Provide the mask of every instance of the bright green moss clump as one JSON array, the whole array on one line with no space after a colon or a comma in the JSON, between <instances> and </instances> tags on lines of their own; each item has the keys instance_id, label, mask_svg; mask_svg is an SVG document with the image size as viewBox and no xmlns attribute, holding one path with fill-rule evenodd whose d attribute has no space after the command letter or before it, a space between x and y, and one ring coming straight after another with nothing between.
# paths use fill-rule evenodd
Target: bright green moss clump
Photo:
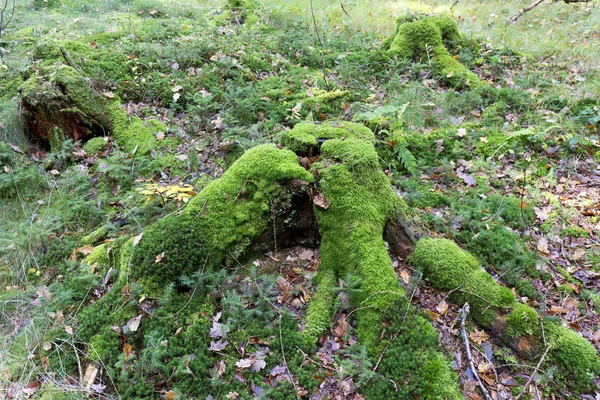
<instances>
[{"instance_id":1,"label":"bright green moss clump","mask_svg":"<svg viewBox=\"0 0 600 400\"><path fill-rule=\"evenodd\" d=\"M414 265L423 269L424 275L436 289L447 291L454 291L450 297L461 306L467 301L471 307L471 314L478 323L487 327L492 321L495 313L499 310L511 310L516 304L516 298L509 289L498 284L490 275L480 268L479 264L473 256L459 248L454 242L444 239L420 239L410 260Z\"/></svg>"},{"instance_id":2,"label":"bright green moss clump","mask_svg":"<svg viewBox=\"0 0 600 400\"><path fill-rule=\"evenodd\" d=\"M546 322L544 327L551 350L547 364L552 364L556 363L560 366L561 372L556 378L560 382L576 391L586 391L594 389L594 381L600 374L600 359L594 346L574 331L554 322Z\"/></svg>"},{"instance_id":3,"label":"bright green moss clump","mask_svg":"<svg viewBox=\"0 0 600 400\"><path fill-rule=\"evenodd\" d=\"M372 357L377 358L388 342L381 337L390 338L394 326L396 331L404 321L400 322L407 309L405 293L398 281L382 237L385 224L393 214L405 207L393 191L388 179L379 165L372 132L363 126L342 122L331 122L326 124L299 124L281 138L283 143L301 152L317 151L320 142L320 160L312 166L319 178L317 184L326 201L314 207L321 236L321 279L316 293L310 304L306 322L305 338L316 341L328 327L331 315L331 288L335 283L335 277L350 274L359 277L359 288L353 292L351 300L356 308L358 338ZM437 334L428 321L411 313L411 317L419 321L419 325L402 331L391 345L382 363L382 370L388 378L367 394L372 398L380 398L379 391L390 392L386 386L389 379L403 380L407 389L406 395L418 393L421 398L460 398L450 366L439 349ZM421 329L432 333L425 342L420 341ZM419 353L418 362L414 363L415 353ZM398 324L388 324L390 318ZM402 363L401 358L412 361ZM414 378L408 378L409 372Z\"/></svg>"},{"instance_id":4,"label":"bright green moss clump","mask_svg":"<svg viewBox=\"0 0 600 400\"><path fill-rule=\"evenodd\" d=\"M453 87L478 86L480 82L478 77L453 57L448 51L447 46L455 47L460 38L456 24L450 17L444 16L434 17L402 17L398 18L396 30L392 38L383 43L385 49L391 55L407 59L420 60L426 62L433 61L436 72Z\"/></svg>"},{"instance_id":5,"label":"bright green moss clump","mask_svg":"<svg viewBox=\"0 0 600 400\"><path fill-rule=\"evenodd\" d=\"M451 241L444 239L420 239L411 258L412 264L423 269L424 274L432 285L439 290L450 291L452 300L461 305L467 302L471 305L471 314L477 323L485 327L500 322L505 315L506 327L506 339L513 340L523 337L531 337L533 343L537 343L537 352L542 353L544 349L538 338L545 337L551 348L545 363L547 367L554 365L559 369L556 379L576 392L589 390L600 372L600 359L594 347L585 339L575 332L552 321L543 321L543 332L538 314L529 306L517 303L511 291L495 282L492 277L480 268L478 262L468 253L463 251Z\"/></svg>"},{"instance_id":6,"label":"bright green moss clump","mask_svg":"<svg viewBox=\"0 0 600 400\"><path fill-rule=\"evenodd\" d=\"M290 151L277 149L274 145L261 145L247 151L217 180L210 183L190 202L181 215L168 217L146 228L140 243L134 247L131 260L125 268L129 270L130 278L142 286L150 294L160 294L169 283L175 282L183 274L190 274L205 267L217 266L224 261L233 262L268 228L273 212L280 207L285 208L292 204L281 204L290 199L286 197L287 190L282 185L291 178L312 182L312 175L298 164L296 155Z\"/></svg>"},{"instance_id":7,"label":"bright green moss clump","mask_svg":"<svg viewBox=\"0 0 600 400\"><path fill-rule=\"evenodd\" d=\"M135 149L135 154L143 155L148 153L155 148L158 143L156 139L156 134L160 132L166 132L166 125L155 119L151 119L144 121L136 116L129 116L126 110L121 106L120 101L113 101L108 107L113 127L113 131L112 135L115 139L118 145L128 152L133 152Z\"/></svg>"},{"instance_id":8,"label":"bright green moss clump","mask_svg":"<svg viewBox=\"0 0 600 400\"><path fill-rule=\"evenodd\" d=\"M335 296L336 281L335 272L328 270L321 270L319 273L317 290L310 301L309 308L306 318L305 330L302 332L308 343L316 343L319 338L331 325L331 320L332 308Z\"/></svg>"},{"instance_id":9,"label":"bright green moss clump","mask_svg":"<svg viewBox=\"0 0 600 400\"><path fill-rule=\"evenodd\" d=\"M342 138L351 137L368 141L374 143L375 137L371 130L361 124L343 121L345 122L323 122L322 124L306 123L299 123L291 131L287 131L282 135L281 140L282 145L291 150L298 153L317 153L321 143L328 139Z\"/></svg>"}]
</instances>

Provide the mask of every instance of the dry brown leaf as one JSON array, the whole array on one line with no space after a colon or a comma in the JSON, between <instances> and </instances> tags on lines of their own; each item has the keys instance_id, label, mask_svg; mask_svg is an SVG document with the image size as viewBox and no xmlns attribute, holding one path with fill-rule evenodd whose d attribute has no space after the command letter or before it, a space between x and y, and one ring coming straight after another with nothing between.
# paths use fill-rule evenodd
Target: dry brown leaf
<instances>
[{"instance_id":1,"label":"dry brown leaf","mask_svg":"<svg viewBox=\"0 0 600 400\"><path fill-rule=\"evenodd\" d=\"M142 314L139 315L130 319L127 324L122 329L126 332L128 329L131 332L136 332L138 329L142 318Z\"/></svg>"},{"instance_id":2,"label":"dry brown leaf","mask_svg":"<svg viewBox=\"0 0 600 400\"><path fill-rule=\"evenodd\" d=\"M92 364L88 364L85 371L82 384L83 384L85 388L89 389L94 383L97 375L99 371L97 367L96 366Z\"/></svg>"},{"instance_id":3,"label":"dry brown leaf","mask_svg":"<svg viewBox=\"0 0 600 400\"><path fill-rule=\"evenodd\" d=\"M69 260L74 261L78 259L79 254L83 254L85 256L89 255L93 250L93 246L89 245L85 245L85 246L78 248L74 249L72 253L69 258Z\"/></svg>"},{"instance_id":4,"label":"dry brown leaf","mask_svg":"<svg viewBox=\"0 0 600 400\"><path fill-rule=\"evenodd\" d=\"M123 347L123 352L126 358L130 357L132 354L133 350L131 344L127 343L125 343Z\"/></svg>"},{"instance_id":5,"label":"dry brown leaf","mask_svg":"<svg viewBox=\"0 0 600 400\"><path fill-rule=\"evenodd\" d=\"M441 315L445 315L447 313L448 307L448 303L444 300L442 300L438 305L436 308L437 312Z\"/></svg>"},{"instance_id":6,"label":"dry brown leaf","mask_svg":"<svg viewBox=\"0 0 600 400\"><path fill-rule=\"evenodd\" d=\"M560 306L552 306L549 311L550 314L555 315L562 314L566 314L570 311Z\"/></svg>"},{"instance_id":7,"label":"dry brown leaf","mask_svg":"<svg viewBox=\"0 0 600 400\"><path fill-rule=\"evenodd\" d=\"M490 339L490 337L485 331L475 328L469 335L472 341L478 344L480 344Z\"/></svg>"},{"instance_id":8,"label":"dry brown leaf","mask_svg":"<svg viewBox=\"0 0 600 400\"><path fill-rule=\"evenodd\" d=\"M164 399L167 400L174 400L175 398L175 392L172 390L168 390L164 395Z\"/></svg>"},{"instance_id":9,"label":"dry brown leaf","mask_svg":"<svg viewBox=\"0 0 600 400\"><path fill-rule=\"evenodd\" d=\"M322 194L317 194L317 195L313 197L313 203L317 206L324 209L328 209L330 204L329 200Z\"/></svg>"},{"instance_id":10,"label":"dry brown leaf","mask_svg":"<svg viewBox=\"0 0 600 400\"><path fill-rule=\"evenodd\" d=\"M410 280L411 275L407 270L403 270L400 272L400 276L404 283L407 284L411 281Z\"/></svg>"},{"instance_id":11,"label":"dry brown leaf","mask_svg":"<svg viewBox=\"0 0 600 400\"><path fill-rule=\"evenodd\" d=\"M550 251L548 247L548 242L547 238L542 236L538 241L537 245L537 249L544 255L550 255Z\"/></svg>"}]
</instances>

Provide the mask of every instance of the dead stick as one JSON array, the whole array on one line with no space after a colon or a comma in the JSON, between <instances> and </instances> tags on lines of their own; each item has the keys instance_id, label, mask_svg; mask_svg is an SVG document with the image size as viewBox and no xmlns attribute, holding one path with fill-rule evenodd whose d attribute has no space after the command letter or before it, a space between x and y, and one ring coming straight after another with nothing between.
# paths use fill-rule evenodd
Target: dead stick
<instances>
[{"instance_id":1,"label":"dead stick","mask_svg":"<svg viewBox=\"0 0 600 400\"><path fill-rule=\"evenodd\" d=\"M536 367L521 391L514 400L518 400L524 393L527 388L531 382L533 378L538 371L546 356L550 349L550 345L549 347L548 345L544 353L540 359Z\"/></svg>"},{"instance_id":2,"label":"dead stick","mask_svg":"<svg viewBox=\"0 0 600 400\"><path fill-rule=\"evenodd\" d=\"M512 23L513 23L517 21L523 14L529 11L530 11L546 0L537 0L529 6L521 10L507 22Z\"/></svg>"},{"instance_id":3,"label":"dead stick","mask_svg":"<svg viewBox=\"0 0 600 400\"><path fill-rule=\"evenodd\" d=\"M466 350L467 356L472 372L475 376L482 391L486 399L487 400L492 400L487 390L483 384L474 365L472 357L470 348L469 339L466 332L465 322L470 310L470 307L468 303L465 303L464 307L460 311L461 332L464 339Z\"/></svg>"}]
</instances>

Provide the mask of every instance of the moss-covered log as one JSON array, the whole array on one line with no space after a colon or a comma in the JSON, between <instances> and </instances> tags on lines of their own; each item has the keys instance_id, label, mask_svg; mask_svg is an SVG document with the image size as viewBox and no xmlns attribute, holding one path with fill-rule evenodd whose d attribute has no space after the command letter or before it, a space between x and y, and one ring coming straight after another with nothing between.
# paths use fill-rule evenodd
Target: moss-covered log
<instances>
[{"instance_id":1,"label":"moss-covered log","mask_svg":"<svg viewBox=\"0 0 600 400\"><path fill-rule=\"evenodd\" d=\"M539 357L549 347L548 356L545 360L544 368L556 367L559 372L555 377L555 382L568 387L576 393L592 389L600 371L600 359L593 345L577 333L564 326L560 320L540 317L530 306L518 302L512 291L496 282L491 275L484 271L474 257L461 249L454 242L444 239L421 239L417 244L415 250L410 259L413 264L422 270L427 280L437 289L450 292L450 298L459 305L469 303L473 320L517 351L520 355L528 358Z\"/></svg>"}]
</instances>

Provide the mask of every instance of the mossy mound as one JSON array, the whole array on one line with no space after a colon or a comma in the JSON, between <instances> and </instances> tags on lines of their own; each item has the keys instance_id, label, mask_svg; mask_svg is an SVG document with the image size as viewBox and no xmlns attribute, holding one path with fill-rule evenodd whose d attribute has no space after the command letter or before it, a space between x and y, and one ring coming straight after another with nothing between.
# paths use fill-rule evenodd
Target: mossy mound
<instances>
[{"instance_id":1,"label":"mossy mound","mask_svg":"<svg viewBox=\"0 0 600 400\"><path fill-rule=\"evenodd\" d=\"M281 142L301 153L320 153L319 160L311 167L318 177L317 185L323 197L314 206L321 235L321 261L317 291L309 306L304 334L308 341L316 341L329 326L333 304L336 277L351 275L358 277L359 287L353 292L351 300L357 309L357 332L360 343L364 344L372 357L377 358L389 342L389 351L384 358L382 371L391 379L404 379L407 393L420 393L423 398L461 398L449 364L440 351L435 330L425 319L411 312L410 316L432 334L423 344L415 333L416 326L400 331L402 315L408 310L404 289L399 284L383 239L385 223L405 206L393 191L388 179L379 166L373 133L362 125L343 122L329 122L324 124L302 123L283 135ZM416 364L399 362L399 358L414 360L414 351L420 351L419 369ZM368 393L371 398L378 398L379 390L387 391L385 382ZM407 379L406 371L420 371ZM390 338L398 331L393 343L380 338Z\"/></svg>"},{"instance_id":2,"label":"mossy mound","mask_svg":"<svg viewBox=\"0 0 600 400\"><path fill-rule=\"evenodd\" d=\"M468 86L475 87L480 85L479 78L453 57L447 49L457 49L461 36L455 23L449 16L404 16L397 19L397 25L394 34L383 43L384 49L392 56L426 62L432 61L436 72L442 80L446 81L452 87L460 88Z\"/></svg>"},{"instance_id":3,"label":"mossy mound","mask_svg":"<svg viewBox=\"0 0 600 400\"><path fill-rule=\"evenodd\" d=\"M62 135L75 141L88 139L95 136L101 136L112 131L112 124L107 111L107 103L103 96L95 90L92 82L72 67L64 65L55 67L45 68L32 75L22 86L22 98L21 102L24 116L34 141L45 143L51 143Z\"/></svg>"},{"instance_id":4,"label":"mossy mound","mask_svg":"<svg viewBox=\"0 0 600 400\"><path fill-rule=\"evenodd\" d=\"M144 155L148 153L157 146L158 142L156 137L159 132L166 132L167 128L165 124L158 120L154 119L143 120L134 115L128 115L127 111L122 107L119 100L113 100L107 107L108 112L113 125L112 137L116 140L117 144L127 152L133 152L139 155Z\"/></svg>"},{"instance_id":5,"label":"mossy mound","mask_svg":"<svg viewBox=\"0 0 600 400\"><path fill-rule=\"evenodd\" d=\"M466 302L470 304L472 318L482 326L491 329L505 341L515 344L516 351L540 355L545 349L539 338L545 338L550 349L549 356L545 361L546 367L556 366L559 371L556 381L576 392L589 390L600 372L600 359L593 345L577 333L551 320L542 320L531 307L517 302L513 293L508 289L498 284L489 274L482 270L475 258L462 250L454 242L444 239L420 239L410 260L414 265L422 269L429 282L437 289L451 292L450 298L461 306Z\"/></svg>"},{"instance_id":6,"label":"mossy mound","mask_svg":"<svg viewBox=\"0 0 600 400\"><path fill-rule=\"evenodd\" d=\"M291 208L291 189L285 186L286 182L293 179L310 182L314 177L299 165L295 154L286 150L279 150L273 145L261 145L249 150L230 167L221 178L210 183L190 202L181 215L168 217L148 227L138 245L134 247L131 261L130 278L152 294L158 294L170 283L174 283L183 274L190 274L203 268L217 266L223 262L234 263L244 252L268 227L275 212Z\"/></svg>"}]
</instances>

